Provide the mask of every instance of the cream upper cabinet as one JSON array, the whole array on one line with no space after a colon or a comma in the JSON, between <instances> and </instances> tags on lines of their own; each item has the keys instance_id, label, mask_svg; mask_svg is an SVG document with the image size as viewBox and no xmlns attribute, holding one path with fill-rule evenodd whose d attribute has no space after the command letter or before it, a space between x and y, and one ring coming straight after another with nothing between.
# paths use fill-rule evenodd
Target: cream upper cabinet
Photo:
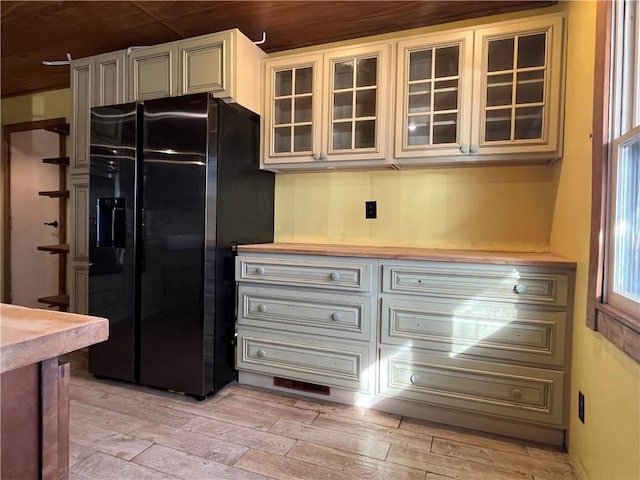
<instances>
[{"instance_id":1,"label":"cream upper cabinet","mask_svg":"<svg viewBox=\"0 0 640 480\"><path fill-rule=\"evenodd\" d=\"M480 103L474 113L472 125L471 152L480 155L505 154L528 155L541 160L554 160L561 156L562 138L560 131L562 114L563 80L563 16L545 16L481 29L475 31L474 74L474 97Z\"/></svg>"},{"instance_id":2,"label":"cream upper cabinet","mask_svg":"<svg viewBox=\"0 0 640 480\"><path fill-rule=\"evenodd\" d=\"M264 62L265 97L263 125L263 164L266 169L324 168L333 164L343 167L369 167L384 164L387 157L387 121L388 99L390 95L389 70L390 42L381 42L358 47L327 50L319 54L286 56Z\"/></svg>"},{"instance_id":3,"label":"cream upper cabinet","mask_svg":"<svg viewBox=\"0 0 640 480\"><path fill-rule=\"evenodd\" d=\"M152 47L147 47L131 50L128 60L129 73L128 77L129 82L130 101L136 101L171 96L176 96L178 89L178 73L176 65L176 58L178 54L178 47L176 43L164 44Z\"/></svg>"},{"instance_id":4,"label":"cream upper cabinet","mask_svg":"<svg viewBox=\"0 0 640 480\"><path fill-rule=\"evenodd\" d=\"M397 80L395 130L395 155L397 159L429 158L441 156L457 155L469 147L471 128L472 90L473 32L462 31L456 33L421 36L399 41L397 45Z\"/></svg>"},{"instance_id":5,"label":"cream upper cabinet","mask_svg":"<svg viewBox=\"0 0 640 480\"><path fill-rule=\"evenodd\" d=\"M118 104L123 103L127 100L125 76L126 70L126 50L119 51L105 54L94 57L95 67L95 91L94 106L101 106Z\"/></svg>"},{"instance_id":6,"label":"cream upper cabinet","mask_svg":"<svg viewBox=\"0 0 640 480\"><path fill-rule=\"evenodd\" d=\"M217 97L236 102L257 113L261 113L260 106L260 75L261 61L266 55L263 51L237 29L233 29L178 42L178 95L205 92L211 92Z\"/></svg>"},{"instance_id":7,"label":"cream upper cabinet","mask_svg":"<svg viewBox=\"0 0 640 480\"><path fill-rule=\"evenodd\" d=\"M260 114L260 63L266 54L238 30L234 29L226 31L150 47L135 49L129 55L129 76L130 101L206 92L211 92L217 97L240 104L255 112Z\"/></svg>"},{"instance_id":8,"label":"cream upper cabinet","mask_svg":"<svg viewBox=\"0 0 640 480\"><path fill-rule=\"evenodd\" d=\"M322 147L321 138L322 108L321 100L322 70L322 54L292 58L288 57L265 62L264 88L267 100L263 107L262 135L264 164L303 163L313 161L314 155L318 157Z\"/></svg>"},{"instance_id":9,"label":"cream upper cabinet","mask_svg":"<svg viewBox=\"0 0 640 480\"><path fill-rule=\"evenodd\" d=\"M562 141L561 133L563 78L563 16L548 15L531 19L497 23L481 29L420 36L399 41L397 59L398 87L396 103L395 148L395 164L399 166L450 164L466 162L548 163L561 157Z\"/></svg>"}]
</instances>

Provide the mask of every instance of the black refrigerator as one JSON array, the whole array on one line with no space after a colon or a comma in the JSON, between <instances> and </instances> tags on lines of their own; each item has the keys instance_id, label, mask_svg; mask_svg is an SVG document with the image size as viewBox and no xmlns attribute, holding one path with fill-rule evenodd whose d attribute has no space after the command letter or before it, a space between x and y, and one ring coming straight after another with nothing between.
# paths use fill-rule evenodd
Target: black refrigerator
<instances>
[{"instance_id":1,"label":"black refrigerator","mask_svg":"<svg viewBox=\"0 0 640 480\"><path fill-rule=\"evenodd\" d=\"M107 341L89 348L89 371L97 376L128 381L204 398L236 378L234 363L235 306L234 253L236 244L272 242L273 236L274 175L259 169L259 117L244 108L215 99L209 94L195 94L91 109L91 136L89 197L89 314L109 318L110 335Z\"/></svg>"}]
</instances>

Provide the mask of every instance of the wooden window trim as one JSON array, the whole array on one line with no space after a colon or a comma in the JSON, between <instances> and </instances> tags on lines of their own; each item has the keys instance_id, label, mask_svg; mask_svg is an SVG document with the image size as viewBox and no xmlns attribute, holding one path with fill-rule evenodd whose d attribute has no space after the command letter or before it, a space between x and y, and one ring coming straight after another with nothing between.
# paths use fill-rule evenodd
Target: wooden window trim
<instances>
[{"instance_id":1,"label":"wooden window trim","mask_svg":"<svg viewBox=\"0 0 640 480\"><path fill-rule=\"evenodd\" d=\"M605 242L607 179L609 164L609 143L610 133L609 118L610 95L611 35L612 1L597 2L595 63L594 74L594 101L593 124L592 165L592 207L591 226L586 325L601 334L637 362L640 363L640 321L607 304L602 302L605 254L604 247Z\"/></svg>"}]
</instances>

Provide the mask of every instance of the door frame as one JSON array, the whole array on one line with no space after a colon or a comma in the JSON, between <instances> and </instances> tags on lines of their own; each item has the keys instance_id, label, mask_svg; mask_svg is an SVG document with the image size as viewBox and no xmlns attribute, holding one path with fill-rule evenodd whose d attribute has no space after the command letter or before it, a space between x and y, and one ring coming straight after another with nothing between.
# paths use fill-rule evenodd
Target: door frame
<instances>
[{"instance_id":1,"label":"door frame","mask_svg":"<svg viewBox=\"0 0 640 480\"><path fill-rule=\"evenodd\" d=\"M2 289L0 302L7 303L11 303L11 223L10 192L11 184L10 180L11 152L11 133L43 129L55 131L56 128L64 128L67 123L64 117L10 124L3 126L3 143L1 163L2 187L3 194L2 203L2 244L3 248L2 269ZM64 152L66 148L66 136L60 135L60 150ZM66 211L63 219L60 215L60 230L66 227Z\"/></svg>"}]
</instances>

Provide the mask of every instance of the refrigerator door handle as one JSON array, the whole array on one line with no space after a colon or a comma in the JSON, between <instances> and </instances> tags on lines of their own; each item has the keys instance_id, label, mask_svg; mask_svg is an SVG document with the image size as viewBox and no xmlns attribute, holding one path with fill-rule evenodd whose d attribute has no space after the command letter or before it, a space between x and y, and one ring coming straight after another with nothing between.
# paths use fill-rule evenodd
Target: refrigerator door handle
<instances>
[{"instance_id":1,"label":"refrigerator door handle","mask_svg":"<svg viewBox=\"0 0 640 480\"><path fill-rule=\"evenodd\" d=\"M126 221L125 198L102 197L97 199L96 211L97 225L97 235L96 247L106 247L125 248L126 244Z\"/></svg>"}]
</instances>

